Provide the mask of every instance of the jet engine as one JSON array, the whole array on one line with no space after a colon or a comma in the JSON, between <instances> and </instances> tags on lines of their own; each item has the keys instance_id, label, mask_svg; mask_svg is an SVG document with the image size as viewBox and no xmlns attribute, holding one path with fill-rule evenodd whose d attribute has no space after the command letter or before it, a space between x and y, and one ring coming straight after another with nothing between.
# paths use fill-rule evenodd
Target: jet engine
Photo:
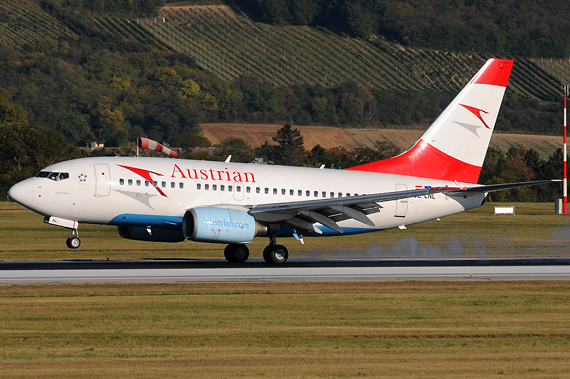
<instances>
[{"instance_id":1,"label":"jet engine","mask_svg":"<svg viewBox=\"0 0 570 379\"><path fill-rule=\"evenodd\" d=\"M126 239L136 240L158 242L180 242L186 240L181 230L174 230L150 226L146 227L121 225L117 227L119 236Z\"/></svg>"},{"instance_id":2,"label":"jet engine","mask_svg":"<svg viewBox=\"0 0 570 379\"><path fill-rule=\"evenodd\" d=\"M198 207L188 210L183 217L183 233L186 238L195 241L216 243L245 244L251 242L255 236L267 235L267 227L256 222L253 216L245 212L225 208L209 207Z\"/></svg>"}]
</instances>

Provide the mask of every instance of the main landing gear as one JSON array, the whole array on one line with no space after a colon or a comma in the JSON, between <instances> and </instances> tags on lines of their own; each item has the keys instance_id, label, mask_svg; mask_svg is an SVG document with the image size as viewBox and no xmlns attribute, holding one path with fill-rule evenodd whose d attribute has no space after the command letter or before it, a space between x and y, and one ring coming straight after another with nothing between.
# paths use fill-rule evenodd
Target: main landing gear
<instances>
[{"instance_id":1,"label":"main landing gear","mask_svg":"<svg viewBox=\"0 0 570 379\"><path fill-rule=\"evenodd\" d=\"M270 244L263 250L263 258L267 263L276 265L285 263L288 258L288 251L285 246L277 244L275 236L270 236ZM247 246L242 244L228 244L224 251L224 255L227 260L232 263L243 263L249 258L249 250Z\"/></svg>"},{"instance_id":2,"label":"main landing gear","mask_svg":"<svg viewBox=\"0 0 570 379\"><path fill-rule=\"evenodd\" d=\"M263 257L266 262L270 264L282 264L286 262L288 258L288 251L285 246L276 244L270 244L264 249L263 253Z\"/></svg>"},{"instance_id":3,"label":"main landing gear","mask_svg":"<svg viewBox=\"0 0 570 379\"><path fill-rule=\"evenodd\" d=\"M249 255L249 250L247 246L243 244L230 244L226 246L224 251L224 255L227 260L232 263L243 263L248 259Z\"/></svg>"},{"instance_id":4,"label":"main landing gear","mask_svg":"<svg viewBox=\"0 0 570 379\"><path fill-rule=\"evenodd\" d=\"M286 262L288 258L288 251L284 245L278 245L276 241L276 237L273 232L270 236L270 244L264 249L263 254L264 259L267 263L276 265L278 264L282 264Z\"/></svg>"},{"instance_id":5,"label":"main landing gear","mask_svg":"<svg viewBox=\"0 0 570 379\"><path fill-rule=\"evenodd\" d=\"M66 240L66 244L68 248L72 249L76 249L80 247L81 242L78 236L78 232L77 229L72 229L72 235Z\"/></svg>"}]
</instances>

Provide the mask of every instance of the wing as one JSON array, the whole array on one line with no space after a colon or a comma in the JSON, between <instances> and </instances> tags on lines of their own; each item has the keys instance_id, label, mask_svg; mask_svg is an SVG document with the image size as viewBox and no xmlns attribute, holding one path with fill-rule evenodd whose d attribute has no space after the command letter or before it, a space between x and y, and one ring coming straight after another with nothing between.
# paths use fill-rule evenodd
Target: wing
<instances>
[{"instance_id":1,"label":"wing","mask_svg":"<svg viewBox=\"0 0 570 379\"><path fill-rule=\"evenodd\" d=\"M367 215L378 212L383 207L379 204L384 202L437 193L443 193L451 189L443 186L442 188L429 188L362 195L347 197L282 203L266 204L254 206L248 211L259 221L269 223L288 224L294 227L322 234L322 231L313 225L318 222L340 233L344 232L336 223L350 218L372 227L376 226Z\"/></svg>"},{"instance_id":2,"label":"wing","mask_svg":"<svg viewBox=\"0 0 570 379\"><path fill-rule=\"evenodd\" d=\"M545 181L525 182L480 186L460 187L430 187L419 189L362 195L348 197L280 203L266 204L252 206L249 211L257 221L268 223L287 224L293 227L314 232L322 235L322 231L313 225L319 223L339 233L344 233L337 223L344 220L353 219L371 227L376 226L367 215L379 212L382 207L380 203L439 193L443 193L449 196L459 196L466 197L484 193L542 184L557 182L559 180L543 180Z\"/></svg>"}]
</instances>

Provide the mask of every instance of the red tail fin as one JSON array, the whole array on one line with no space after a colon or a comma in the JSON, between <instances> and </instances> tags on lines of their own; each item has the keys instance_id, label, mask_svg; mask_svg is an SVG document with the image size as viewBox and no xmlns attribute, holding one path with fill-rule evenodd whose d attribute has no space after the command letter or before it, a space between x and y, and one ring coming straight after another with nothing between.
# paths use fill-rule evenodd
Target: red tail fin
<instances>
[{"instance_id":1,"label":"red tail fin","mask_svg":"<svg viewBox=\"0 0 570 379\"><path fill-rule=\"evenodd\" d=\"M404 153L395 157L350 168L349 170L369 171L472 183L477 182L499 110L512 68L513 60L490 59L480 70L412 147Z\"/></svg>"}]
</instances>

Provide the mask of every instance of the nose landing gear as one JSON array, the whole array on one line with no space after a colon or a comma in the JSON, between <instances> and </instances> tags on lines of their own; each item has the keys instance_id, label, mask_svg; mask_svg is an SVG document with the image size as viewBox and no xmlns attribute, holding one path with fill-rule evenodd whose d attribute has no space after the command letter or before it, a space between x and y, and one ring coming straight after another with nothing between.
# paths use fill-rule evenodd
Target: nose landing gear
<instances>
[{"instance_id":1,"label":"nose landing gear","mask_svg":"<svg viewBox=\"0 0 570 379\"><path fill-rule=\"evenodd\" d=\"M78 232L77 229L72 229L72 235L66 240L66 244L68 248L72 249L76 249L80 247L81 242L78 236Z\"/></svg>"}]
</instances>

